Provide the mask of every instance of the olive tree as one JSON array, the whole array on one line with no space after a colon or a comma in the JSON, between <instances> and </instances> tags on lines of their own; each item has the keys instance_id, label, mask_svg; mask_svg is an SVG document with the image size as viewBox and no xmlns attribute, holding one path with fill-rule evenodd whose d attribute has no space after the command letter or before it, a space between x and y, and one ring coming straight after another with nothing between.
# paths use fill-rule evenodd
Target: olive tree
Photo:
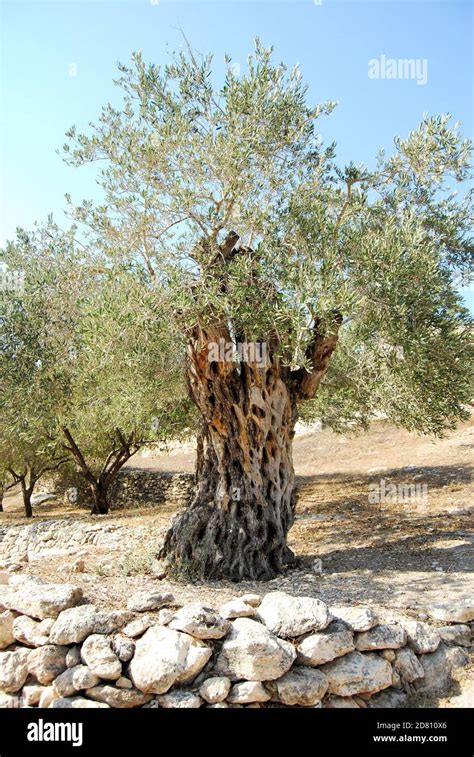
<instances>
[{"instance_id":1,"label":"olive tree","mask_svg":"<svg viewBox=\"0 0 474 757\"><path fill-rule=\"evenodd\" d=\"M91 493L93 514L109 512L108 490L121 468L145 443L154 443L180 434L188 421L189 405L183 380L182 359L179 355L179 336L172 328L172 321L166 317L166 302L157 289L144 286L140 271L120 266L109 268L96 249L93 254L76 238L75 229L63 232L51 222L32 233L20 232L16 243L8 246L6 259L24 273L22 293L10 293L2 322L0 370L3 388L1 402L3 418L0 453L15 481L20 482L28 499L39 476L64 464L73 465L86 482Z\"/></svg>"},{"instance_id":2,"label":"olive tree","mask_svg":"<svg viewBox=\"0 0 474 757\"><path fill-rule=\"evenodd\" d=\"M174 56L165 68L147 63L136 53L130 66L121 65L122 107L105 106L96 124L85 134L71 127L65 147L66 160L75 166L97 161L104 202L71 205L72 212L111 261L141 262L147 275L146 287L165 287L172 293L174 325L187 341L185 371L191 397L200 414L196 493L189 507L173 521L161 553L176 572L237 580L270 578L294 560L286 539L294 518L295 498L292 444L297 413L324 415L337 427L366 425L377 413L408 429L439 434L465 416L463 405L469 400L470 320L456 289L456 277L467 270L473 247L468 232L472 211L471 197L458 198L450 186L468 179L470 148L448 116L428 117L404 139L396 138L392 155L379 154L374 169L354 164L338 166L333 145L323 146L318 121L333 110L334 103L311 105L300 71L273 62L271 51L258 42L245 70L238 76L229 58L222 83L213 74L211 56L201 57L189 49Z\"/></svg>"}]
</instances>

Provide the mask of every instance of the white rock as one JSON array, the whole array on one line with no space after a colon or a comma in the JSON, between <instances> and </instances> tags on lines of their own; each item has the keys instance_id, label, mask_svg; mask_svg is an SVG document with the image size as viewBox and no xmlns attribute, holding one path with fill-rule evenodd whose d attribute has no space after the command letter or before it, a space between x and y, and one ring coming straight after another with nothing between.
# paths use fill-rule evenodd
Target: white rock
<instances>
[{"instance_id":1,"label":"white rock","mask_svg":"<svg viewBox=\"0 0 474 757\"><path fill-rule=\"evenodd\" d=\"M361 693L373 693L392 685L392 667L390 663L375 653L362 653L354 651L322 666L321 670L327 675L329 693L345 697Z\"/></svg>"},{"instance_id":2,"label":"white rock","mask_svg":"<svg viewBox=\"0 0 474 757\"><path fill-rule=\"evenodd\" d=\"M296 651L292 644L282 640L269 631L267 627L249 618L239 618L232 622L230 631L222 646L217 662L215 672L220 675L226 676L233 680L245 679L256 681L269 681L280 677L288 671L296 657Z\"/></svg>"},{"instance_id":3,"label":"white rock","mask_svg":"<svg viewBox=\"0 0 474 757\"><path fill-rule=\"evenodd\" d=\"M323 703L324 708L332 709L333 708L337 709L341 708L359 708L359 704L352 697L348 697L330 696L325 699Z\"/></svg>"},{"instance_id":4,"label":"white rock","mask_svg":"<svg viewBox=\"0 0 474 757\"><path fill-rule=\"evenodd\" d=\"M75 645L69 649L66 656L66 664L67 668L71 668L81 664L81 654L79 645Z\"/></svg>"},{"instance_id":5,"label":"white rock","mask_svg":"<svg viewBox=\"0 0 474 757\"><path fill-rule=\"evenodd\" d=\"M173 618L175 614L174 610L170 608L163 608L158 611L155 622L162 625L168 625Z\"/></svg>"},{"instance_id":6,"label":"white rock","mask_svg":"<svg viewBox=\"0 0 474 757\"><path fill-rule=\"evenodd\" d=\"M230 679L226 677L212 677L207 679L206 679L199 689L199 693L202 699L203 699L210 704L215 704L221 702L226 699L231 687Z\"/></svg>"},{"instance_id":7,"label":"white rock","mask_svg":"<svg viewBox=\"0 0 474 757\"><path fill-rule=\"evenodd\" d=\"M122 676L115 682L115 686L119 688L126 689L132 689L133 685L129 678Z\"/></svg>"},{"instance_id":8,"label":"white rock","mask_svg":"<svg viewBox=\"0 0 474 757\"><path fill-rule=\"evenodd\" d=\"M424 676L424 669L415 653L408 646L397 651L394 664L395 671L398 672L403 680L410 683Z\"/></svg>"},{"instance_id":9,"label":"white rock","mask_svg":"<svg viewBox=\"0 0 474 757\"><path fill-rule=\"evenodd\" d=\"M113 637L112 644L112 648L115 653L121 662L128 662L132 659L135 649L135 642L126 636L121 634L119 634Z\"/></svg>"},{"instance_id":10,"label":"white rock","mask_svg":"<svg viewBox=\"0 0 474 757\"><path fill-rule=\"evenodd\" d=\"M147 615L143 615L132 621L126 625L123 629L123 633L132 638L140 636L151 626L157 621L151 616Z\"/></svg>"},{"instance_id":11,"label":"white rock","mask_svg":"<svg viewBox=\"0 0 474 757\"><path fill-rule=\"evenodd\" d=\"M56 620L51 630L50 641L56 644L74 644L82 641L91 634L108 634L117 631L130 621L132 613L124 612L105 612L92 605L83 605L63 611Z\"/></svg>"},{"instance_id":12,"label":"white rock","mask_svg":"<svg viewBox=\"0 0 474 757\"><path fill-rule=\"evenodd\" d=\"M130 688L117 687L110 685L100 685L87 690L86 695L96 701L104 702L114 708L130 708L143 706L153 698L150 694L145 694L132 687Z\"/></svg>"},{"instance_id":13,"label":"white rock","mask_svg":"<svg viewBox=\"0 0 474 757\"><path fill-rule=\"evenodd\" d=\"M143 612L157 610L174 602L174 598L172 594L168 593L152 593L141 591L135 594L127 601L127 609L137 612Z\"/></svg>"},{"instance_id":14,"label":"white rock","mask_svg":"<svg viewBox=\"0 0 474 757\"><path fill-rule=\"evenodd\" d=\"M395 624L383 624L377 626L370 630L363 632L357 634L355 638L355 648L360 651L365 651L383 649L396 649L405 645L407 640L407 634L404 628Z\"/></svg>"},{"instance_id":15,"label":"white rock","mask_svg":"<svg viewBox=\"0 0 474 757\"><path fill-rule=\"evenodd\" d=\"M196 695L189 691L176 689L158 698L159 705L164 708L172 708L195 709L201 707L202 701L199 696Z\"/></svg>"},{"instance_id":16,"label":"white rock","mask_svg":"<svg viewBox=\"0 0 474 757\"><path fill-rule=\"evenodd\" d=\"M274 699L286 705L313 706L320 702L324 696L328 688L328 680L325 674L319 670L315 670L307 667L294 667L281 678L270 684L271 689Z\"/></svg>"},{"instance_id":17,"label":"white rock","mask_svg":"<svg viewBox=\"0 0 474 757\"><path fill-rule=\"evenodd\" d=\"M261 604L262 598L260 595L249 593L248 593L239 598L243 601L243 602L252 606L253 607L257 607Z\"/></svg>"},{"instance_id":18,"label":"white rock","mask_svg":"<svg viewBox=\"0 0 474 757\"><path fill-rule=\"evenodd\" d=\"M229 708L229 705L225 702L217 702L219 703L210 704L206 705L206 708L211 708L218 709L216 708L222 709L226 708L225 709Z\"/></svg>"},{"instance_id":19,"label":"white rock","mask_svg":"<svg viewBox=\"0 0 474 757\"><path fill-rule=\"evenodd\" d=\"M20 696L15 694L8 694L0 691L0 709L5 709L20 708L21 704Z\"/></svg>"},{"instance_id":20,"label":"white rock","mask_svg":"<svg viewBox=\"0 0 474 757\"><path fill-rule=\"evenodd\" d=\"M323 629L327 627L332 618L326 605L318 599L310 597L294 597L279 591L268 593L264 598L258 609L258 618L276 635L283 638L295 638L309 632Z\"/></svg>"},{"instance_id":21,"label":"white rock","mask_svg":"<svg viewBox=\"0 0 474 757\"><path fill-rule=\"evenodd\" d=\"M48 645L36 648L30 651L28 657L28 670L30 674L34 675L39 682L46 685L50 683L66 669L66 656L68 652L68 648L64 646Z\"/></svg>"},{"instance_id":22,"label":"white rock","mask_svg":"<svg viewBox=\"0 0 474 757\"><path fill-rule=\"evenodd\" d=\"M69 668L58 676L53 683L54 688L59 697L69 697L80 691L96 686L99 682L99 677L95 674L86 665L78 665L72 668Z\"/></svg>"},{"instance_id":23,"label":"white rock","mask_svg":"<svg viewBox=\"0 0 474 757\"><path fill-rule=\"evenodd\" d=\"M354 649L353 633L343 623L332 623L329 627L323 631L312 634L304 638L297 646L298 658L299 662L306 665L315 666L328 662L336 658L344 655Z\"/></svg>"},{"instance_id":24,"label":"white rock","mask_svg":"<svg viewBox=\"0 0 474 757\"><path fill-rule=\"evenodd\" d=\"M8 587L0 586L0 604L6 608L41 620L47 618L56 618L61 611L75 606L82 596L81 588L67 584L52 584L35 580L30 577L23 577L21 582L12 584L13 576L10 580Z\"/></svg>"},{"instance_id":25,"label":"white rock","mask_svg":"<svg viewBox=\"0 0 474 757\"><path fill-rule=\"evenodd\" d=\"M230 622L217 615L214 611L200 604L196 603L184 607L177 611L167 626L171 629L184 632L198 639L219 639L224 637L230 629Z\"/></svg>"},{"instance_id":26,"label":"white rock","mask_svg":"<svg viewBox=\"0 0 474 757\"><path fill-rule=\"evenodd\" d=\"M6 693L16 693L24 684L28 676L28 667L27 662L28 654L28 650L24 649L17 649L14 651L6 651L0 652L0 690Z\"/></svg>"},{"instance_id":27,"label":"white rock","mask_svg":"<svg viewBox=\"0 0 474 757\"><path fill-rule=\"evenodd\" d=\"M459 648L446 648L444 644L440 644L435 652L420 655L419 659L424 671L424 676L414 682L413 686L419 691L425 694L443 694L450 688L453 682L452 675L452 671L466 662L468 657L466 651ZM462 655L462 659L458 658L458 654Z\"/></svg>"},{"instance_id":28,"label":"white rock","mask_svg":"<svg viewBox=\"0 0 474 757\"><path fill-rule=\"evenodd\" d=\"M378 624L378 620L373 611L367 608L360 608L348 606L336 606L334 607L330 607L330 611L334 617L343 621L352 630L356 632L366 631L372 628Z\"/></svg>"},{"instance_id":29,"label":"white rock","mask_svg":"<svg viewBox=\"0 0 474 757\"><path fill-rule=\"evenodd\" d=\"M427 609L429 614L433 619L446 622L461 623L467 623L474 620L474 601L466 599L456 599L456 603L440 603Z\"/></svg>"},{"instance_id":30,"label":"white rock","mask_svg":"<svg viewBox=\"0 0 474 757\"><path fill-rule=\"evenodd\" d=\"M57 699L61 698L57 693L56 689L52 686L46 686L44 690L39 701L39 708L49 708L52 702Z\"/></svg>"},{"instance_id":31,"label":"white rock","mask_svg":"<svg viewBox=\"0 0 474 757\"><path fill-rule=\"evenodd\" d=\"M25 684L21 692L23 702L28 706L37 705L40 701L42 696L46 689L46 687L39 684Z\"/></svg>"},{"instance_id":32,"label":"white rock","mask_svg":"<svg viewBox=\"0 0 474 757\"><path fill-rule=\"evenodd\" d=\"M13 624L13 633L16 640L28 646L35 647L43 646L48 643L52 620L48 619L38 622L27 616L23 615L16 618Z\"/></svg>"},{"instance_id":33,"label":"white rock","mask_svg":"<svg viewBox=\"0 0 474 757\"><path fill-rule=\"evenodd\" d=\"M227 701L232 704L248 704L258 702L265 702L270 700L271 696L264 687L261 682L253 681L244 681L246 682L237 683L233 685L227 698Z\"/></svg>"},{"instance_id":34,"label":"white rock","mask_svg":"<svg viewBox=\"0 0 474 757\"><path fill-rule=\"evenodd\" d=\"M237 598L225 603L220 607L220 615L224 618L229 619L233 619L241 617L254 617L257 612L256 606L247 602L242 598Z\"/></svg>"},{"instance_id":35,"label":"white rock","mask_svg":"<svg viewBox=\"0 0 474 757\"><path fill-rule=\"evenodd\" d=\"M107 704L90 700L79 696L75 697L67 698L60 698L52 701L52 703L48 707L57 709L62 708L84 709L101 708L110 708Z\"/></svg>"},{"instance_id":36,"label":"white rock","mask_svg":"<svg viewBox=\"0 0 474 757\"><path fill-rule=\"evenodd\" d=\"M4 649L8 647L14 642L15 638L13 635L13 624L15 617L11 611L7 610L0 613L0 650Z\"/></svg>"},{"instance_id":37,"label":"white rock","mask_svg":"<svg viewBox=\"0 0 474 757\"><path fill-rule=\"evenodd\" d=\"M436 631L444 642L455 644L467 647L471 647L471 630L468 624L457 624L453 625L449 625L437 628Z\"/></svg>"},{"instance_id":38,"label":"white rock","mask_svg":"<svg viewBox=\"0 0 474 757\"><path fill-rule=\"evenodd\" d=\"M84 663L99 677L106 680L115 680L121 676L122 672L122 665L118 657L113 651L109 640L104 635L94 634L85 639L81 649L81 657Z\"/></svg>"},{"instance_id":39,"label":"white rock","mask_svg":"<svg viewBox=\"0 0 474 757\"><path fill-rule=\"evenodd\" d=\"M432 628L428 624L407 618L401 617L398 622L405 630L407 634L409 644L417 654L423 654L431 652L436 650L441 640L440 635Z\"/></svg>"},{"instance_id":40,"label":"white rock","mask_svg":"<svg viewBox=\"0 0 474 757\"><path fill-rule=\"evenodd\" d=\"M164 626L152 626L136 643L135 654L129 666L129 674L136 688L145 693L165 694L173 684L186 681L194 677L204 668L212 654L212 650L202 642L186 634L172 630Z\"/></svg>"}]
</instances>

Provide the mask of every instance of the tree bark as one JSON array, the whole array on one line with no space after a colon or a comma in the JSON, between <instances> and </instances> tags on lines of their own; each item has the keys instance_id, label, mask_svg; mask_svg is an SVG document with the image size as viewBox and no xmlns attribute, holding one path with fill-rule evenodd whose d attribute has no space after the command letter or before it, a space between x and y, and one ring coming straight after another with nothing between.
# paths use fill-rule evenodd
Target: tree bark
<instances>
[{"instance_id":1,"label":"tree bark","mask_svg":"<svg viewBox=\"0 0 474 757\"><path fill-rule=\"evenodd\" d=\"M167 535L161 556L167 557L172 569L179 573L238 581L246 579L270 579L293 561L293 555L286 543L287 533L293 522L295 501L294 474L291 449L296 417L295 397L282 379L283 370L276 357L270 357L265 367L253 362L209 362L209 348L221 335L209 331L199 333L198 338L190 344L188 356L188 378L191 394L203 416L204 428L199 437L195 495L188 509L177 517Z\"/></svg>"},{"instance_id":2,"label":"tree bark","mask_svg":"<svg viewBox=\"0 0 474 757\"><path fill-rule=\"evenodd\" d=\"M312 372L300 369L293 371L281 364L278 355L278 342L275 334L266 343L266 361L246 358L240 363L227 358L212 361L213 348L221 339L226 346L234 342L227 326L194 327L188 344L187 375L190 394L202 416L203 428L198 437L195 493L189 507L174 518L158 557L167 561L170 572L186 578L226 578L233 581L270 579L294 562L294 556L287 544L287 534L293 523L296 500L292 456L292 445L298 400L313 397L327 370L330 358L337 342L337 334L342 318L334 313L329 328L316 319L307 355L313 366ZM227 249L228 257L239 253L232 238Z\"/></svg>"},{"instance_id":3,"label":"tree bark","mask_svg":"<svg viewBox=\"0 0 474 757\"><path fill-rule=\"evenodd\" d=\"M97 515L100 514L106 514L109 512L108 493L108 486L103 486L105 485L99 480L93 483L90 483L90 488L92 496L92 501L91 514Z\"/></svg>"},{"instance_id":4,"label":"tree bark","mask_svg":"<svg viewBox=\"0 0 474 757\"><path fill-rule=\"evenodd\" d=\"M33 514L31 502L31 498L34 488L34 484L27 485L24 476L20 480L22 495L25 512L25 517L29 518L33 517Z\"/></svg>"}]
</instances>

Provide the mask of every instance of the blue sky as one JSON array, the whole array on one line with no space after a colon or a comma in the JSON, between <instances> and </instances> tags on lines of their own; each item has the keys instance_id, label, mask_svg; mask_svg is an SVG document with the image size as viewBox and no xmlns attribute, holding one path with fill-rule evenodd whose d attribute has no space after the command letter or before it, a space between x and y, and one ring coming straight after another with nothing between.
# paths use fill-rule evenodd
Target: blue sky
<instances>
[{"instance_id":1,"label":"blue sky","mask_svg":"<svg viewBox=\"0 0 474 757\"><path fill-rule=\"evenodd\" d=\"M116 74L116 61L128 61L133 50L141 49L146 59L165 63L168 51L181 47L184 33L197 50L214 52L218 74L226 51L243 67L256 35L275 48L275 56L291 65L300 64L313 101L339 100L339 108L320 124L324 140L337 142L339 160L371 163L380 146L390 150L394 134L404 135L418 124L423 113L451 112L467 137L473 134L473 4L468 0L430 0L387 2L383 0L322 0L321 5L310 0L214 0L185 2L181 0L77 1L0 0L1 24L2 188L0 230L0 244L13 237L16 226L28 227L52 211L58 223L66 223L63 213L65 191L78 201L95 195L93 168L69 169L55 152L64 143L64 132L74 123L81 129L96 118L103 102L118 102L119 93L111 81ZM371 79L368 75L369 60L384 55L388 58L413 58L427 61L427 84L421 85L414 79Z\"/></svg>"}]
</instances>

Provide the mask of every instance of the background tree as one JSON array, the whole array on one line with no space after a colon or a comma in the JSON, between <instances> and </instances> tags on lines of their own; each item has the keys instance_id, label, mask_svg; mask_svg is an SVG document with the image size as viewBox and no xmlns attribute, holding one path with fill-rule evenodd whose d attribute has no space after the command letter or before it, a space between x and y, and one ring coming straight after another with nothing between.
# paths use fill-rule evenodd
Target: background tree
<instances>
[{"instance_id":1,"label":"background tree","mask_svg":"<svg viewBox=\"0 0 474 757\"><path fill-rule=\"evenodd\" d=\"M223 85L214 82L210 57L201 58L188 48L163 69L146 63L136 53L131 67L120 66L123 107L105 106L98 122L86 136L70 129L65 158L76 166L98 160L105 202L97 207L87 200L73 211L111 260L143 262L150 285L167 286L175 303L174 322L187 341L186 372L190 394L201 415L196 494L189 508L172 524L162 552L176 571L237 580L270 578L294 559L285 541L294 516L295 498L291 449L295 422L301 403L331 419L335 426L365 425L379 412L406 428L438 434L466 415L463 404L469 400L469 317L456 291L455 277L468 266L473 247L467 235L472 214L471 196L458 200L448 185L468 179L470 147L446 117L427 118L404 140L396 139L393 157L379 156L375 171L358 166L337 167L334 146L323 148L316 121L335 105L310 106L299 69L272 64L271 53L258 42L245 72L237 77L229 60ZM209 357L220 340L224 345L255 342L266 349L266 361L213 360Z\"/></svg>"},{"instance_id":2,"label":"background tree","mask_svg":"<svg viewBox=\"0 0 474 757\"><path fill-rule=\"evenodd\" d=\"M39 475L55 469L57 464L72 463L87 482L92 498L93 514L108 512L108 489L124 464L143 444L179 435L186 423L189 406L186 396L182 366L176 356L179 340L171 329L171 321L164 316L166 304L156 287L152 290L144 286L139 271L121 266L114 269L106 266L96 250L94 258L75 237L75 228L64 234L51 221L33 233L20 232L16 244L8 247L5 259L25 274L22 292L9 295L0 335L3 346L0 368L5 390L2 396L3 423L1 455L15 481L20 483L28 502Z\"/></svg>"}]
</instances>

